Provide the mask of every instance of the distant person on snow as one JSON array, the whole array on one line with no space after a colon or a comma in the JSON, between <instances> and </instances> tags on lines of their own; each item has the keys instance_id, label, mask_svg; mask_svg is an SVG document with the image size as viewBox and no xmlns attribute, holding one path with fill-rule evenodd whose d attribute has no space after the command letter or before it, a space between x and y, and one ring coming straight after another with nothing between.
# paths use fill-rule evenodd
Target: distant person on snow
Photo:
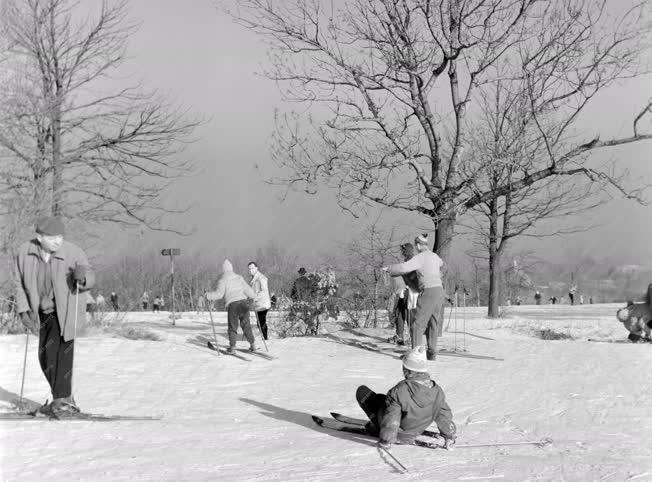
<instances>
[{"instance_id":1,"label":"distant person on snow","mask_svg":"<svg viewBox=\"0 0 652 482\"><path fill-rule=\"evenodd\" d=\"M408 352L402 359L404 379L389 390L387 394L377 394L365 386L360 386L355 395L361 407L370 419L365 428L371 434L379 437L378 445L387 448L394 443L414 443L415 438L430 426L434 420L445 441L444 448L449 449L455 444L456 428L451 410L446 401L443 389L432 380L428 374L425 348L420 346Z\"/></svg>"},{"instance_id":2,"label":"distant person on snow","mask_svg":"<svg viewBox=\"0 0 652 482\"><path fill-rule=\"evenodd\" d=\"M291 292L291 299L294 301L307 301L310 297L312 288L312 284L310 280L306 275L306 271L304 267L300 267L298 271L299 277L294 281Z\"/></svg>"},{"instance_id":3,"label":"distant person on snow","mask_svg":"<svg viewBox=\"0 0 652 482\"><path fill-rule=\"evenodd\" d=\"M152 306L152 311L155 312L159 312L161 307L162 301L160 296L158 296L154 298Z\"/></svg>"},{"instance_id":4,"label":"distant person on snow","mask_svg":"<svg viewBox=\"0 0 652 482\"><path fill-rule=\"evenodd\" d=\"M534 296L535 302L536 305L540 305L541 303L542 296L540 292L537 290Z\"/></svg>"},{"instance_id":5,"label":"distant person on snow","mask_svg":"<svg viewBox=\"0 0 652 482\"><path fill-rule=\"evenodd\" d=\"M206 304L205 297L202 295L197 298L197 313L203 312L206 308Z\"/></svg>"},{"instance_id":6,"label":"distant person on snow","mask_svg":"<svg viewBox=\"0 0 652 482\"><path fill-rule=\"evenodd\" d=\"M266 319L268 311L271 307L271 302L268 287L268 281L266 276L259 271L257 263L252 261L247 266L252 277L251 282L251 286L255 294L254 303L254 310L255 310L262 337L266 340L268 339L268 332Z\"/></svg>"},{"instance_id":7,"label":"distant person on snow","mask_svg":"<svg viewBox=\"0 0 652 482\"><path fill-rule=\"evenodd\" d=\"M249 304L248 299L255 299L255 293L242 276L234 273L232 265L228 259L223 262L223 272L218 282L216 291L206 293L207 300L218 300L224 298L227 311L228 333L229 342L230 346L228 350L231 354L235 353L236 347L237 331L239 322L244 334L250 344L250 351L256 351L255 340L250 324L249 317Z\"/></svg>"},{"instance_id":8,"label":"distant person on snow","mask_svg":"<svg viewBox=\"0 0 652 482\"><path fill-rule=\"evenodd\" d=\"M119 311L119 307L118 296L115 292L112 292L110 296L110 300L111 306L114 311Z\"/></svg>"},{"instance_id":9,"label":"distant person on snow","mask_svg":"<svg viewBox=\"0 0 652 482\"><path fill-rule=\"evenodd\" d=\"M424 345L423 337L425 332L427 347L427 359L435 360L437 351L436 350L438 336L441 334L443 318L443 308L445 297L441 277L441 269L444 263L439 256L429 249L427 233L415 238L416 247L418 254L406 262L383 268L392 276L400 276L416 270L423 285L423 290L418 298L411 333L413 346Z\"/></svg>"},{"instance_id":10,"label":"distant person on snow","mask_svg":"<svg viewBox=\"0 0 652 482\"><path fill-rule=\"evenodd\" d=\"M104 309L105 303L105 299L102 294L98 294L96 298L96 306L98 311L103 311Z\"/></svg>"},{"instance_id":11,"label":"distant person on snow","mask_svg":"<svg viewBox=\"0 0 652 482\"><path fill-rule=\"evenodd\" d=\"M21 245L15 258L14 281L17 309L23 324L28 330L39 337L38 357L42 371L50 386L53 399L52 404L39 408L40 412L60 417L71 417L79 412L72 395L73 357L77 326L86 323L86 292L94 286L94 277L86 255L81 248L63 239L65 229L61 219L54 217L43 217L36 222L36 238Z\"/></svg>"},{"instance_id":12,"label":"distant person on snow","mask_svg":"<svg viewBox=\"0 0 652 482\"><path fill-rule=\"evenodd\" d=\"M145 291L142 296L141 299L142 307L143 311L147 310L148 309L149 301L149 296L147 292L148 291Z\"/></svg>"},{"instance_id":13,"label":"distant person on snow","mask_svg":"<svg viewBox=\"0 0 652 482\"><path fill-rule=\"evenodd\" d=\"M571 305L575 305L574 304L575 295L577 290L577 285L572 285L569 290L569 293L568 293Z\"/></svg>"}]
</instances>

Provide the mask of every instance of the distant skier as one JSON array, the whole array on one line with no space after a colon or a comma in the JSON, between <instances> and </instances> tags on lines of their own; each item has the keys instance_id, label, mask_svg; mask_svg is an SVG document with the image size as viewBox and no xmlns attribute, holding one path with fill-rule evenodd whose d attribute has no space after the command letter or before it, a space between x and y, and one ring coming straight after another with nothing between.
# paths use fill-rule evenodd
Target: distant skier
<instances>
[{"instance_id":1,"label":"distant skier","mask_svg":"<svg viewBox=\"0 0 652 482\"><path fill-rule=\"evenodd\" d=\"M227 311L228 333L230 347L228 348L229 353L235 353L236 347L238 322L242 328L244 334L250 344L250 351L256 351L255 340L250 324L249 302L248 299L254 299L256 295L252 288L247 283L242 276L234 273L232 265L228 259L223 262L223 272L218 282L216 291L206 293L207 300L218 300L224 298Z\"/></svg>"},{"instance_id":2,"label":"distant skier","mask_svg":"<svg viewBox=\"0 0 652 482\"><path fill-rule=\"evenodd\" d=\"M72 416L79 412L72 395L73 354L77 326L86 323L86 291L94 286L94 277L86 255L81 248L63 239L65 229L61 219L54 217L43 217L36 222L36 238L21 245L15 258L14 281L17 309L23 324L28 330L39 337L38 357L42 371L50 386L53 399L50 405L42 407L39 411L61 417Z\"/></svg>"},{"instance_id":3,"label":"distant skier","mask_svg":"<svg viewBox=\"0 0 652 482\"><path fill-rule=\"evenodd\" d=\"M441 272L443 262L439 256L429 249L427 233L415 238L416 249L420 252L409 261L383 268L392 276L400 276L416 270L423 285L423 289L418 299L411 331L413 347L424 344L423 337L425 333L428 348L427 355L428 360L435 360L437 340L441 333L443 321L443 307L445 296L442 283Z\"/></svg>"},{"instance_id":4,"label":"distant skier","mask_svg":"<svg viewBox=\"0 0 652 482\"><path fill-rule=\"evenodd\" d=\"M389 390L387 394L377 394L365 386L360 386L355 395L361 407L370 419L365 428L371 434L379 437L379 445L385 448L394 443L413 443L415 438L430 426L434 420L445 441L444 448L449 449L454 445L456 437L456 428L451 410L446 401L443 389L432 380L428 374L425 348L420 346L408 352L402 359L404 379Z\"/></svg>"}]
</instances>

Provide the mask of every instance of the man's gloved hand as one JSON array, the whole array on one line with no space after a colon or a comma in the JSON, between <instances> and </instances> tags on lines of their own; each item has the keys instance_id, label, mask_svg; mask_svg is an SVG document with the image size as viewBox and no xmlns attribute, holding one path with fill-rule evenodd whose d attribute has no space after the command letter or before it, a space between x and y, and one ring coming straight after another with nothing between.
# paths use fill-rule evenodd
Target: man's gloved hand
<instances>
[{"instance_id":1,"label":"man's gloved hand","mask_svg":"<svg viewBox=\"0 0 652 482\"><path fill-rule=\"evenodd\" d=\"M80 285L84 285L86 280L86 266L82 265L76 264L73 270L73 279L76 283Z\"/></svg>"},{"instance_id":2,"label":"man's gloved hand","mask_svg":"<svg viewBox=\"0 0 652 482\"><path fill-rule=\"evenodd\" d=\"M39 331L39 327L37 322L33 319L30 311L27 311L20 313L21 322L25 328L27 330L33 334L38 336Z\"/></svg>"},{"instance_id":3,"label":"man's gloved hand","mask_svg":"<svg viewBox=\"0 0 652 482\"><path fill-rule=\"evenodd\" d=\"M447 450L453 450L456 440L453 438L445 438L443 448Z\"/></svg>"}]
</instances>

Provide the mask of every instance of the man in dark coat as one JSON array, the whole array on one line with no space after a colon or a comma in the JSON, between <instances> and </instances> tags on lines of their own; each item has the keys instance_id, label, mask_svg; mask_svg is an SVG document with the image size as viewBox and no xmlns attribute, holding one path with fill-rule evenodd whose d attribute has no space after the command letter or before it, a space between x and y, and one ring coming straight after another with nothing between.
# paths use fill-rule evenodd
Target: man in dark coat
<instances>
[{"instance_id":1,"label":"man in dark coat","mask_svg":"<svg viewBox=\"0 0 652 482\"><path fill-rule=\"evenodd\" d=\"M45 412L50 412L59 417L69 416L79 412L72 395L73 357L77 325L84 323L86 315L86 291L94 286L94 276L84 252L78 246L63 240L64 226L62 221L55 217L45 217L38 220L36 227L36 238L25 243L19 247L14 270L14 283L16 294L17 310L25 327L39 337L39 363L51 389L53 400L49 406L40 408Z\"/></svg>"},{"instance_id":2,"label":"man in dark coat","mask_svg":"<svg viewBox=\"0 0 652 482\"><path fill-rule=\"evenodd\" d=\"M311 294L312 284L310 280L306 275L306 271L304 267L302 267L298 270L299 276L294 282L291 292L291 299L294 301L304 301L308 300Z\"/></svg>"}]
</instances>

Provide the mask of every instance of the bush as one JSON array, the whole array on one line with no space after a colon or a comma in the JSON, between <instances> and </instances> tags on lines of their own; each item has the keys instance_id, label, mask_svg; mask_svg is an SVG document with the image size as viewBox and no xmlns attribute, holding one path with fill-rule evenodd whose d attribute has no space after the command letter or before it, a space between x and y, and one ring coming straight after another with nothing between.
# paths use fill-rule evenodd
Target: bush
<instances>
[{"instance_id":1,"label":"bush","mask_svg":"<svg viewBox=\"0 0 652 482\"><path fill-rule=\"evenodd\" d=\"M575 339L569 334L555 331L551 329L546 328L546 329L535 330L535 335L539 338L545 340L556 340L571 339Z\"/></svg>"},{"instance_id":2,"label":"bush","mask_svg":"<svg viewBox=\"0 0 652 482\"><path fill-rule=\"evenodd\" d=\"M110 331L115 335L113 336L121 337L133 340L140 340L161 341L161 338L155 333L145 329L132 327L133 326L121 326L119 329Z\"/></svg>"},{"instance_id":3,"label":"bush","mask_svg":"<svg viewBox=\"0 0 652 482\"><path fill-rule=\"evenodd\" d=\"M0 334L24 334L26 331L21 322L19 317L12 314L14 313L0 313Z\"/></svg>"}]
</instances>

